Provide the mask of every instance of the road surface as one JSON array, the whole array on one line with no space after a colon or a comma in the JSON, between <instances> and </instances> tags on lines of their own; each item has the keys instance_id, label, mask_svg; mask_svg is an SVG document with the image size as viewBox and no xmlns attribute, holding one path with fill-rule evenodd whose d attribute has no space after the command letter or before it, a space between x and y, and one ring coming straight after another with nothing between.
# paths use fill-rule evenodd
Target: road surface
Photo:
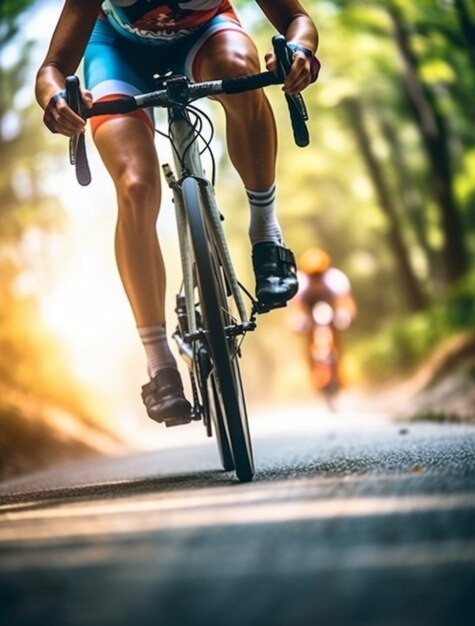
<instances>
[{"instance_id":1,"label":"road surface","mask_svg":"<svg viewBox=\"0 0 475 626\"><path fill-rule=\"evenodd\" d=\"M289 625L467 626L475 624L475 428L467 425L401 424L373 415L345 413L334 417L316 406L289 406L252 418L257 474L252 484L239 485L231 474L220 472L214 442L206 440L200 425L160 431L160 446L131 455L78 463L0 484L0 623L4 626L242 626Z\"/></svg>"}]
</instances>

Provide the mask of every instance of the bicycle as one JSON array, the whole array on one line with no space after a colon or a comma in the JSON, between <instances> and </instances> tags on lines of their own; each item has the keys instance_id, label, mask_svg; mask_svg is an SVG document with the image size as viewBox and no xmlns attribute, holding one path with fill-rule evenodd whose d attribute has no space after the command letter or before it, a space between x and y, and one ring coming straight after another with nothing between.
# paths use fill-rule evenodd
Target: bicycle
<instances>
[{"instance_id":1,"label":"bicycle","mask_svg":"<svg viewBox=\"0 0 475 626\"><path fill-rule=\"evenodd\" d=\"M315 391L321 393L329 409L333 412L337 413L337 397L341 387L340 383L339 366L340 357L336 337L337 330L334 324L335 312L332 306L326 301L318 301L313 305L311 310L310 351L309 357L312 383Z\"/></svg>"},{"instance_id":2,"label":"bicycle","mask_svg":"<svg viewBox=\"0 0 475 626\"><path fill-rule=\"evenodd\" d=\"M177 325L173 338L189 369L192 393L193 419L203 420L208 436L215 434L224 471L235 471L240 482L249 482L254 474L254 462L244 393L238 360L241 355L241 345L245 335L256 328L256 316L269 310L260 304L239 281L235 272L221 222L223 218L217 206L212 184L204 174L198 141L202 136L201 128L203 112L191 105L194 101L207 96L236 93L282 83L290 70L292 53L283 36L277 34L273 39L278 69L277 74L263 72L250 76L193 83L184 76L173 74L159 77L161 89L112 101L94 103L92 109L84 108L81 101L79 80L75 75L66 78L66 99L71 108L85 119L95 115L121 113L152 106L166 108L168 113L168 137L171 143L176 175L167 163L162 166L165 177L173 193L182 271L182 283L176 298ZM295 141L301 147L308 145L307 111L301 94L290 96L286 95ZM70 139L69 149L70 161L76 168L77 181L82 185L90 184L91 179L83 134ZM244 302L243 293L251 301L250 313ZM205 146L210 152L209 140Z\"/></svg>"}]
</instances>

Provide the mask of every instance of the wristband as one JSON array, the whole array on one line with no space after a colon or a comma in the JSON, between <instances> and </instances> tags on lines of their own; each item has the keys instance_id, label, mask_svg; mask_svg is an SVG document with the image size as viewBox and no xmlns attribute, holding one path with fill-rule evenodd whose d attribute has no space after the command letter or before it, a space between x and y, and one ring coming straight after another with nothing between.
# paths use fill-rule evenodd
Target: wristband
<instances>
[{"instance_id":1,"label":"wristband","mask_svg":"<svg viewBox=\"0 0 475 626\"><path fill-rule=\"evenodd\" d=\"M310 67L311 81L312 83L316 81L318 77L321 66L320 62L312 51L306 47L296 43L287 42L287 46L294 52L300 52L304 53L306 57L310 60Z\"/></svg>"},{"instance_id":2,"label":"wristband","mask_svg":"<svg viewBox=\"0 0 475 626\"><path fill-rule=\"evenodd\" d=\"M57 93L51 97L44 111L43 122L52 133L57 133L53 126L56 121L53 112L55 108L55 104L61 99L66 99L66 94L65 90L62 90Z\"/></svg>"}]
</instances>

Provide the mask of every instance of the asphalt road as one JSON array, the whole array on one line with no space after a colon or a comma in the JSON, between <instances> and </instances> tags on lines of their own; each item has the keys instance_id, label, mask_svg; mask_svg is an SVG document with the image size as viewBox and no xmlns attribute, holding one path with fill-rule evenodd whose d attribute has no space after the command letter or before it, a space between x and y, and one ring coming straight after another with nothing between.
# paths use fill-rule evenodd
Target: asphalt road
<instances>
[{"instance_id":1,"label":"asphalt road","mask_svg":"<svg viewBox=\"0 0 475 626\"><path fill-rule=\"evenodd\" d=\"M4 626L152 626L279 626L302 625L454 626L475 624L475 427L457 425L399 424L366 414L330 416L314 407L287 407L252 420L257 473L253 483L242 485L220 470L214 443L206 440L199 426L183 427L179 434L160 430L162 445L127 457L108 458L64 467L0 484L0 623Z\"/></svg>"}]
</instances>

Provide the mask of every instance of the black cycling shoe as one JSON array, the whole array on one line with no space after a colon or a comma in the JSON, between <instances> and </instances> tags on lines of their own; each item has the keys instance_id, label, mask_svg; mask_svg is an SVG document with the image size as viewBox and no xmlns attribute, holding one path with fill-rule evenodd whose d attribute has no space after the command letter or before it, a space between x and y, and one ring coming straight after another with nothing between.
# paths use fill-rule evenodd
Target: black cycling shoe
<instances>
[{"instance_id":1,"label":"black cycling shoe","mask_svg":"<svg viewBox=\"0 0 475 626\"><path fill-rule=\"evenodd\" d=\"M254 244L252 255L253 267L256 279L256 297L259 304L269 309L284 306L297 293L298 287L295 258L291 250L272 241Z\"/></svg>"},{"instance_id":2,"label":"black cycling shoe","mask_svg":"<svg viewBox=\"0 0 475 626\"><path fill-rule=\"evenodd\" d=\"M159 370L149 383L142 386L142 398L148 414L150 418L160 423L166 422L166 427L189 423L192 419L192 408L189 402L185 399L181 378L177 369L168 367Z\"/></svg>"}]
</instances>

